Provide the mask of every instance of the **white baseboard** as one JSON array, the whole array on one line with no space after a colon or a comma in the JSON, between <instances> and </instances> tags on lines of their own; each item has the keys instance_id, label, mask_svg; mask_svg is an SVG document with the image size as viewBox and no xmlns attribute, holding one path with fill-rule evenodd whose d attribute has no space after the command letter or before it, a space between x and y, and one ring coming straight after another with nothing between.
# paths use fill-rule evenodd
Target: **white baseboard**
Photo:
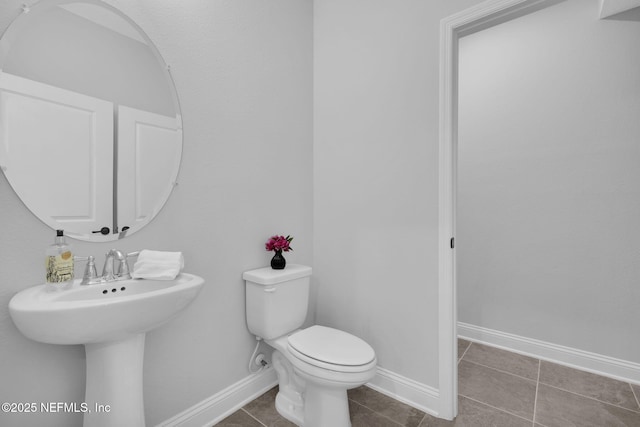
<instances>
[{"instance_id":1,"label":"white baseboard","mask_svg":"<svg viewBox=\"0 0 640 427\"><path fill-rule=\"evenodd\" d=\"M640 364L533 339L458 322L458 336L467 340L484 344L605 376L640 385ZM257 374L251 375L165 421L156 427L208 427L220 421L277 384L277 377L274 368L268 368ZM441 403L439 390L390 371L384 368L378 367L375 377L365 385L388 396L437 417Z\"/></svg>"},{"instance_id":2,"label":"white baseboard","mask_svg":"<svg viewBox=\"0 0 640 427\"><path fill-rule=\"evenodd\" d=\"M257 374L251 375L167 420L155 427L200 427L211 426L225 418L265 392L277 384L277 377L274 369L270 368ZM378 367L375 377L366 386L427 413L437 416L439 404L439 393L437 389L431 387L402 376L383 368Z\"/></svg>"},{"instance_id":3,"label":"white baseboard","mask_svg":"<svg viewBox=\"0 0 640 427\"><path fill-rule=\"evenodd\" d=\"M249 402L266 392L277 384L277 377L274 368L268 368L256 374L251 375L224 389L219 392L169 419L157 425L157 427L208 427L220 421L239 409Z\"/></svg>"},{"instance_id":4,"label":"white baseboard","mask_svg":"<svg viewBox=\"0 0 640 427\"><path fill-rule=\"evenodd\" d=\"M378 366L376 375L366 386L395 399L432 415L437 416L440 402L439 390L405 377Z\"/></svg>"},{"instance_id":5,"label":"white baseboard","mask_svg":"<svg viewBox=\"0 0 640 427\"><path fill-rule=\"evenodd\" d=\"M458 336L464 339L500 348L521 354L567 366L624 381L640 385L640 364L585 351L498 331L460 322L458 322Z\"/></svg>"}]
</instances>

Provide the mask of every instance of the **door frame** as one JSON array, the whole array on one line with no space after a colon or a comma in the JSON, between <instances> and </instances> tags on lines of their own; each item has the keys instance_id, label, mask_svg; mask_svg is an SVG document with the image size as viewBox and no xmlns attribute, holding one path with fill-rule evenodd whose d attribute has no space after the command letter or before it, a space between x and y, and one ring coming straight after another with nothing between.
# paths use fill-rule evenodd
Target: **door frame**
<instances>
[{"instance_id":1,"label":"door frame","mask_svg":"<svg viewBox=\"0 0 640 427\"><path fill-rule=\"evenodd\" d=\"M458 98L458 40L462 37L519 17L561 2L566 0L489 0L443 19L440 25L440 60L439 179L439 351L439 417L451 420L458 414L457 337L457 297L455 240L456 232L457 164Z\"/></svg>"}]
</instances>

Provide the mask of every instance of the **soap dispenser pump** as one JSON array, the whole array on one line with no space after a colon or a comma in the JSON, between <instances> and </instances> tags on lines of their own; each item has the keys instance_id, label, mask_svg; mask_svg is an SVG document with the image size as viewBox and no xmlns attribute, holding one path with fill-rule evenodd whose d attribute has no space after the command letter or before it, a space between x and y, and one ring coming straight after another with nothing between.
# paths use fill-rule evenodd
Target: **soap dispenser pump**
<instances>
[{"instance_id":1,"label":"soap dispenser pump","mask_svg":"<svg viewBox=\"0 0 640 427\"><path fill-rule=\"evenodd\" d=\"M49 291L55 291L67 289L72 285L74 277L74 259L71 246L65 242L64 230L57 230L54 244L50 245L46 251L46 260L45 264L46 270L46 289Z\"/></svg>"}]
</instances>

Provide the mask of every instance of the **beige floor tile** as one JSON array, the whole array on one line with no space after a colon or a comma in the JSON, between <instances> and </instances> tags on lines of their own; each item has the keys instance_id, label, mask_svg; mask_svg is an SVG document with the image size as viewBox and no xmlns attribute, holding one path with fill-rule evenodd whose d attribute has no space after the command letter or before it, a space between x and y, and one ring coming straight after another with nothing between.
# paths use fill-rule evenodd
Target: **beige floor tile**
<instances>
[{"instance_id":1,"label":"beige floor tile","mask_svg":"<svg viewBox=\"0 0 640 427\"><path fill-rule=\"evenodd\" d=\"M632 384L630 385L634 393L636 400L640 407L640 385L636 385Z\"/></svg>"},{"instance_id":2,"label":"beige floor tile","mask_svg":"<svg viewBox=\"0 0 640 427\"><path fill-rule=\"evenodd\" d=\"M350 400L349 405L352 427L401 427L402 425L387 418L356 402Z\"/></svg>"},{"instance_id":3,"label":"beige floor tile","mask_svg":"<svg viewBox=\"0 0 640 427\"><path fill-rule=\"evenodd\" d=\"M362 386L348 391L348 398L382 415L395 422L408 427L416 427L420 422L425 414L421 411L389 397L366 386Z\"/></svg>"},{"instance_id":4,"label":"beige floor tile","mask_svg":"<svg viewBox=\"0 0 640 427\"><path fill-rule=\"evenodd\" d=\"M536 391L536 382L467 361L463 360L458 364L459 391L460 395L521 417L531 420L533 419L534 404Z\"/></svg>"},{"instance_id":5,"label":"beige floor tile","mask_svg":"<svg viewBox=\"0 0 640 427\"><path fill-rule=\"evenodd\" d=\"M531 422L488 406L460 396L459 401L459 407L458 416L452 421L447 421L426 415L419 427L531 427Z\"/></svg>"},{"instance_id":6,"label":"beige floor tile","mask_svg":"<svg viewBox=\"0 0 640 427\"><path fill-rule=\"evenodd\" d=\"M242 410L238 410L220 422L214 425L217 427L263 427L262 424L253 418L248 414Z\"/></svg>"},{"instance_id":7,"label":"beige floor tile","mask_svg":"<svg viewBox=\"0 0 640 427\"><path fill-rule=\"evenodd\" d=\"M465 352L471 344L472 343L463 339L458 339L457 344L457 356L459 361L463 356Z\"/></svg>"},{"instance_id":8,"label":"beige floor tile","mask_svg":"<svg viewBox=\"0 0 640 427\"><path fill-rule=\"evenodd\" d=\"M640 410L638 404L628 383L604 377L552 363L543 361L541 365L540 374L540 383L545 384L619 406L636 411Z\"/></svg>"},{"instance_id":9,"label":"beige floor tile","mask_svg":"<svg viewBox=\"0 0 640 427\"><path fill-rule=\"evenodd\" d=\"M538 393L536 417L535 421L547 427L606 427L610 426L621 427L640 427L640 413L635 412L601 402L585 397L542 384L540 384Z\"/></svg>"},{"instance_id":10,"label":"beige floor tile","mask_svg":"<svg viewBox=\"0 0 640 427\"><path fill-rule=\"evenodd\" d=\"M278 413L275 407L275 399L278 391L278 387L274 387L256 399L244 406L243 409L255 418L259 420L265 425L269 427L295 427L295 424L287 420Z\"/></svg>"},{"instance_id":11,"label":"beige floor tile","mask_svg":"<svg viewBox=\"0 0 640 427\"><path fill-rule=\"evenodd\" d=\"M476 343L473 343L467 351L464 357L465 360L480 364L533 380L537 382L539 360L531 357L521 355L500 349Z\"/></svg>"}]
</instances>

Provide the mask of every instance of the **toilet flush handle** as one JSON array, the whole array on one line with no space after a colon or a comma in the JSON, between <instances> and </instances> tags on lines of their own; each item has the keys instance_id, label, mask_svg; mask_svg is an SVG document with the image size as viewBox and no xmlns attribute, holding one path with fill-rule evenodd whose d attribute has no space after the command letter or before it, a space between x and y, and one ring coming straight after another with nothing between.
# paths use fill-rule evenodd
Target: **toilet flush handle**
<instances>
[{"instance_id":1,"label":"toilet flush handle","mask_svg":"<svg viewBox=\"0 0 640 427\"><path fill-rule=\"evenodd\" d=\"M276 290L276 288L274 287L269 287L271 288L266 288L265 287L264 292L271 293L275 292Z\"/></svg>"}]
</instances>

